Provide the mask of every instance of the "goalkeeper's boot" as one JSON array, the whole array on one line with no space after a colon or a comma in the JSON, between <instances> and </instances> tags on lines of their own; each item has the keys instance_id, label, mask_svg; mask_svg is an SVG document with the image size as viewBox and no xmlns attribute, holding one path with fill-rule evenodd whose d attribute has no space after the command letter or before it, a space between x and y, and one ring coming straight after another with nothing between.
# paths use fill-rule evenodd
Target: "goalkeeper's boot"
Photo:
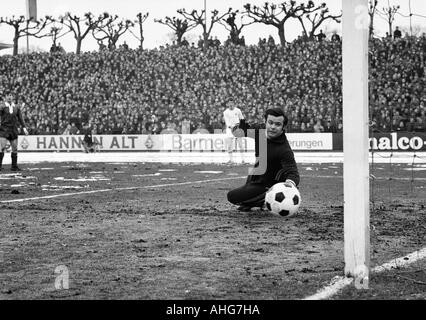
<instances>
[{"instance_id":1,"label":"goalkeeper's boot","mask_svg":"<svg viewBox=\"0 0 426 320\"><path fill-rule=\"evenodd\" d=\"M258 209L258 210L263 211L267 208L266 207L264 199L262 199L258 201L254 204L253 203L253 207L259 208Z\"/></svg>"},{"instance_id":2,"label":"goalkeeper's boot","mask_svg":"<svg viewBox=\"0 0 426 320\"><path fill-rule=\"evenodd\" d=\"M251 208L253 208L248 206L242 205L238 207L237 210L243 212L247 212L251 211Z\"/></svg>"}]
</instances>

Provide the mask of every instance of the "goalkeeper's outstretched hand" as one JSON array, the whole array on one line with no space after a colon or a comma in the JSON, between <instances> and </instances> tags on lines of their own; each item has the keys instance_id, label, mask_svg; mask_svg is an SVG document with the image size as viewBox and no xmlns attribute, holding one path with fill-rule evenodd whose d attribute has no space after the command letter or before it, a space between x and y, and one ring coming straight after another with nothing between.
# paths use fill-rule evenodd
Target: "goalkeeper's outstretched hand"
<instances>
[{"instance_id":1,"label":"goalkeeper's outstretched hand","mask_svg":"<svg viewBox=\"0 0 426 320\"><path fill-rule=\"evenodd\" d=\"M293 180L287 179L286 180L284 183L284 185L288 186L289 187L297 187L295 182Z\"/></svg>"}]
</instances>

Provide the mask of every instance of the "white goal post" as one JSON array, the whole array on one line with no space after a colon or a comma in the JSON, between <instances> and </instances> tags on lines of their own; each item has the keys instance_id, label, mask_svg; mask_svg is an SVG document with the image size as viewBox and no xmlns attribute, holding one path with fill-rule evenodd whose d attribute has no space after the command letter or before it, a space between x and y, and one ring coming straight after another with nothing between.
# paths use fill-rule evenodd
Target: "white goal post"
<instances>
[{"instance_id":1,"label":"white goal post","mask_svg":"<svg viewBox=\"0 0 426 320\"><path fill-rule=\"evenodd\" d=\"M368 11L368 0L342 0L342 9L343 13L342 20L343 27L342 36L342 72L343 90L342 94L343 100L343 140L344 162L343 168L344 192L344 245L345 275L357 278L361 276L359 272L363 273L363 278L368 277L370 265L369 199L369 157L368 136L369 128L368 105L368 35L369 18Z\"/></svg>"}]
</instances>

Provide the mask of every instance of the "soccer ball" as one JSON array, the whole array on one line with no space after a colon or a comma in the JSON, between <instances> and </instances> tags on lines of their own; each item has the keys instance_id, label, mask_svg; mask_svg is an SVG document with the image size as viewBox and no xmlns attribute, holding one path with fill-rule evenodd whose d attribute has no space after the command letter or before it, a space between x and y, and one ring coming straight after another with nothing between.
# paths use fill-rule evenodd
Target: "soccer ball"
<instances>
[{"instance_id":1,"label":"soccer ball","mask_svg":"<svg viewBox=\"0 0 426 320\"><path fill-rule=\"evenodd\" d=\"M265 199L265 204L268 210L277 215L284 216L291 216L297 213L301 202L301 199L299 191L296 187L291 185L287 185L283 183L277 183L270 188L266 194Z\"/></svg>"}]
</instances>

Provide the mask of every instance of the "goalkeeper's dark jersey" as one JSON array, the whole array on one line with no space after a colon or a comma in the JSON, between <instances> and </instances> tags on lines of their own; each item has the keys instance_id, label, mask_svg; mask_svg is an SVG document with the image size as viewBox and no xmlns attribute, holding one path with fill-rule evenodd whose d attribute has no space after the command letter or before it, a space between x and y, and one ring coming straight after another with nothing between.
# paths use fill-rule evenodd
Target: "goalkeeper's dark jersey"
<instances>
[{"instance_id":1,"label":"goalkeeper's dark jersey","mask_svg":"<svg viewBox=\"0 0 426 320\"><path fill-rule=\"evenodd\" d=\"M279 136L273 139L266 138L262 139L260 135L266 134L264 130L266 126L254 124L249 125L242 121L240 123L240 128L244 130L246 137L250 137L255 139L255 146L256 162L255 167L262 167L259 161L266 161L267 164L265 173L258 175L249 175L247 179L247 183L264 184L267 188L279 182L283 182L287 179L294 181L298 185L300 181L297 165L294 158L294 154L284 132ZM266 145L267 155L260 154L262 149L259 144L266 140Z\"/></svg>"}]
</instances>

